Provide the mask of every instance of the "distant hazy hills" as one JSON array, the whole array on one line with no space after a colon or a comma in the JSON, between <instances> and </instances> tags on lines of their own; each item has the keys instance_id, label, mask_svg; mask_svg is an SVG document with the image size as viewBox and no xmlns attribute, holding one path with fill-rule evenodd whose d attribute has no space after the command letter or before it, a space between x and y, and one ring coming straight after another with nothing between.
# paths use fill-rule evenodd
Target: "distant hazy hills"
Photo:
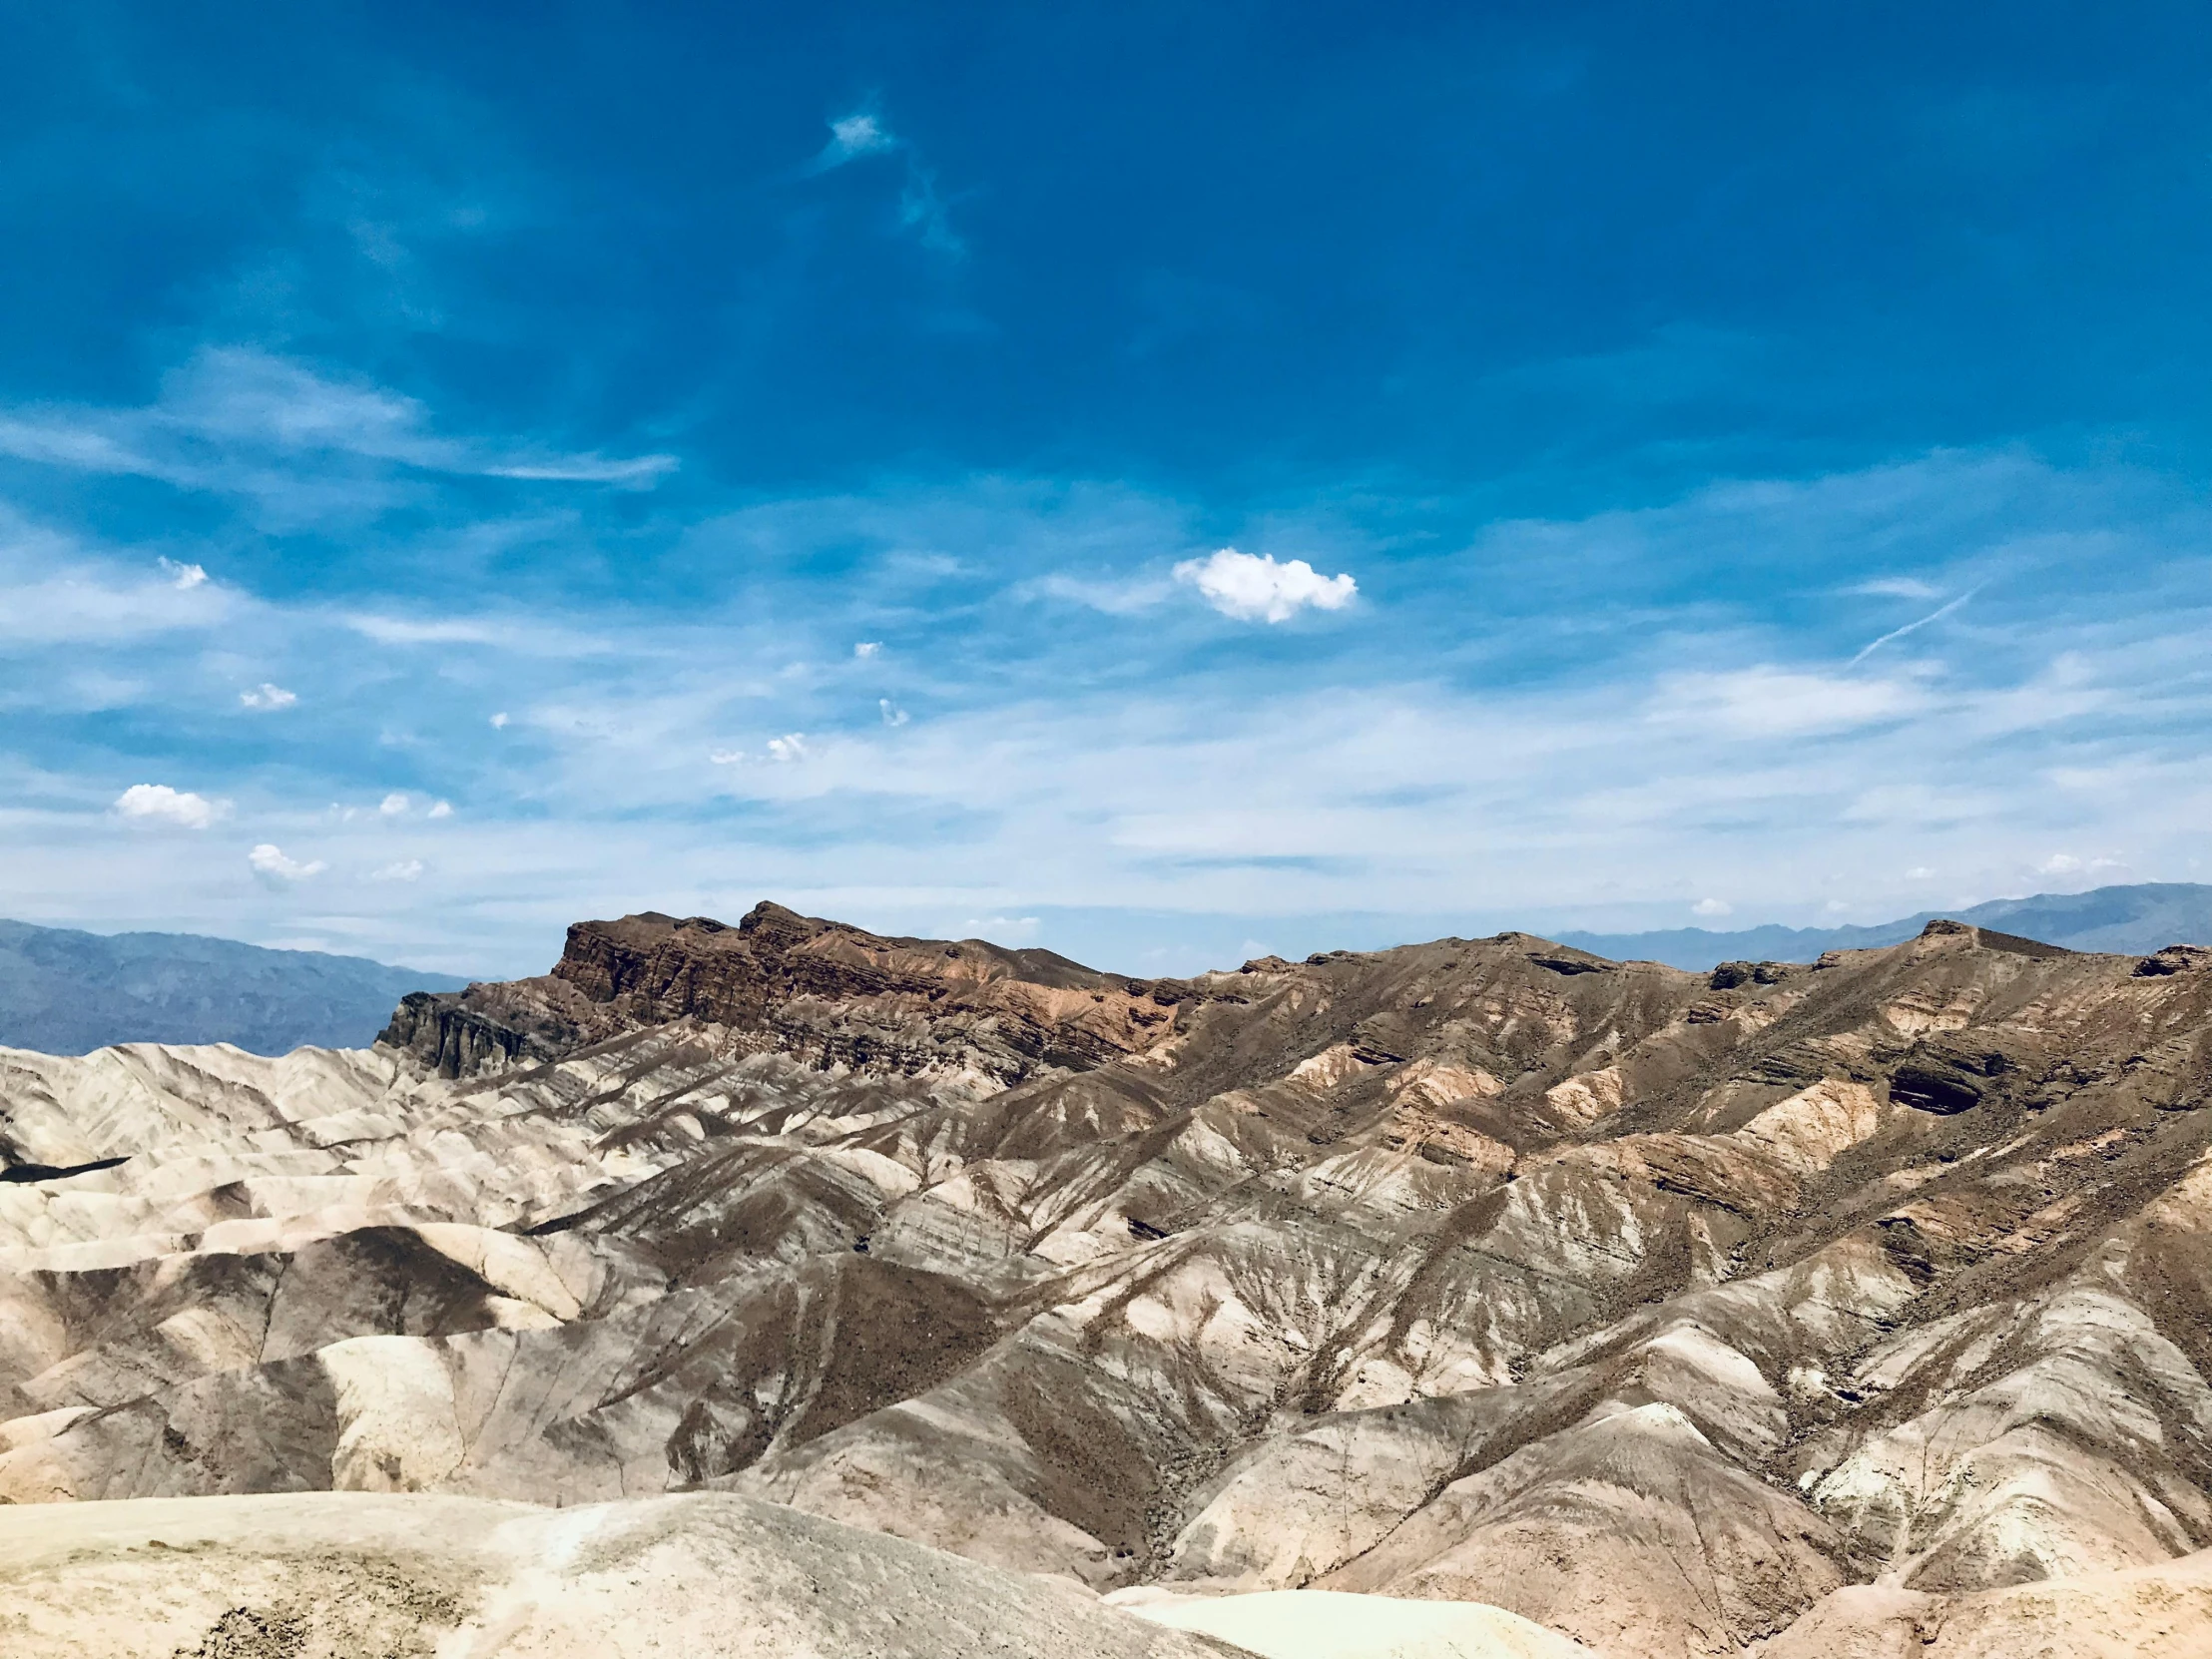
<instances>
[{"instance_id":1,"label":"distant hazy hills","mask_svg":"<svg viewBox=\"0 0 2212 1659\"><path fill-rule=\"evenodd\" d=\"M1960 910L1927 911L1887 923L1819 929L1769 926L1726 932L1687 928L1632 934L1562 933L1558 940L1618 960L1655 960L1692 970L1705 970L1724 960L1811 961L1828 950L1870 948L1896 943L1918 934L1929 920L1943 916L2083 951L2146 953L2170 943L2212 943L2212 885L2192 883L2147 883L2103 887L2084 892L1996 900Z\"/></svg>"},{"instance_id":2,"label":"distant hazy hills","mask_svg":"<svg viewBox=\"0 0 2212 1659\"><path fill-rule=\"evenodd\" d=\"M73 1055L118 1042L230 1042L256 1053L280 1054L303 1044L360 1048L372 1042L406 991L461 989L465 979L320 952L269 949L207 936L155 933L101 935L0 920L0 1045Z\"/></svg>"}]
</instances>

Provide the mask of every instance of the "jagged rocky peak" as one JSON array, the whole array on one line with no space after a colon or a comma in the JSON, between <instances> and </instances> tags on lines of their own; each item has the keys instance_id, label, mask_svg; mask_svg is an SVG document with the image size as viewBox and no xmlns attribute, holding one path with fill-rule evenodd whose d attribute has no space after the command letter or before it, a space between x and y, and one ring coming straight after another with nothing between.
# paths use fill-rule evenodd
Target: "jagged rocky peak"
<instances>
[{"instance_id":1,"label":"jagged rocky peak","mask_svg":"<svg viewBox=\"0 0 2212 1659\"><path fill-rule=\"evenodd\" d=\"M1094 971L1047 950L1005 948L978 940L947 941L879 935L762 901L733 926L708 916L677 918L653 912L571 925L563 954L548 976L406 997L380 1039L447 1076L480 1075L518 1062L545 1061L638 1031L688 1022L721 1052L775 1049L824 1063L882 1073L967 1068L1006 1083L1049 1069L1082 1070L1151 1048L1173 1029L1179 1013L1207 994L1187 981L1140 979Z\"/></svg>"}]
</instances>

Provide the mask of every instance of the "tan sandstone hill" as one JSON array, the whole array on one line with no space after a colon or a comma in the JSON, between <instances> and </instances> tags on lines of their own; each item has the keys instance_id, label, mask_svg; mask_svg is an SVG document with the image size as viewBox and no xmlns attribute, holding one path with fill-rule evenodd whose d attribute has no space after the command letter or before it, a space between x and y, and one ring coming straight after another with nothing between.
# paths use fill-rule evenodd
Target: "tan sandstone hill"
<instances>
[{"instance_id":1,"label":"tan sandstone hill","mask_svg":"<svg viewBox=\"0 0 2212 1659\"><path fill-rule=\"evenodd\" d=\"M735 926L651 915L577 926L553 975L407 999L376 1049L258 1058L227 1048L123 1047L71 1060L0 1050L0 1496L17 1501L344 1489L576 1504L699 1490L744 1493L1008 1569L1193 1595L1308 1589L1497 1605L1618 1659L1723 1654L1849 1628L1879 1645L1918 1618L1992 1619L2044 1595L2061 1625L2095 1601L2063 1589L2173 1572L2212 1535L2212 953L2083 955L1942 921L1900 946L1692 975L1505 934L1155 982L1093 972L1044 952L874 936L763 904Z\"/></svg>"}]
</instances>

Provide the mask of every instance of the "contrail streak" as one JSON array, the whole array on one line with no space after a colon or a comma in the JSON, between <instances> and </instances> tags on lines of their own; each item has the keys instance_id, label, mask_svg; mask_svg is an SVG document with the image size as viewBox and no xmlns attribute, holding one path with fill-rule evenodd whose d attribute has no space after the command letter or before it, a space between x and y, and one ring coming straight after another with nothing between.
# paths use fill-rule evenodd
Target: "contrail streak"
<instances>
[{"instance_id":1,"label":"contrail streak","mask_svg":"<svg viewBox=\"0 0 2212 1659\"><path fill-rule=\"evenodd\" d=\"M1854 666L1881 647L1941 619L1961 607L1980 590L1976 586L1926 616L1902 626L1876 639L1854 656L1850 662Z\"/></svg>"}]
</instances>

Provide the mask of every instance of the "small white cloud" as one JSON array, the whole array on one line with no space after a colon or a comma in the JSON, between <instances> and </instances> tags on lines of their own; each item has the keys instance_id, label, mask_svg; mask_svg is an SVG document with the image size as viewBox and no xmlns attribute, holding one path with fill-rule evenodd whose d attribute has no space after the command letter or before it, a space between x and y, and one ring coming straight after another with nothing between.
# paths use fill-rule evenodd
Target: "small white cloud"
<instances>
[{"instance_id":1,"label":"small white cloud","mask_svg":"<svg viewBox=\"0 0 2212 1659\"><path fill-rule=\"evenodd\" d=\"M403 792L391 792L380 802L378 810L380 814L388 818L402 816L408 812L411 805L410 798Z\"/></svg>"},{"instance_id":2,"label":"small white cloud","mask_svg":"<svg viewBox=\"0 0 2212 1659\"><path fill-rule=\"evenodd\" d=\"M114 810L126 819L148 822L165 822L196 830L204 830L229 811L229 802L213 802L194 793L178 791L167 785L140 784L129 787L114 803Z\"/></svg>"},{"instance_id":3,"label":"small white cloud","mask_svg":"<svg viewBox=\"0 0 2212 1659\"><path fill-rule=\"evenodd\" d=\"M853 647L853 658L864 660L877 657L882 649L881 642L874 641L858 642Z\"/></svg>"},{"instance_id":4,"label":"small white cloud","mask_svg":"<svg viewBox=\"0 0 2212 1659\"><path fill-rule=\"evenodd\" d=\"M439 820L448 819L453 816L453 809L450 803L440 799L432 805L425 816L432 820Z\"/></svg>"},{"instance_id":5,"label":"small white cloud","mask_svg":"<svg viewBox=\"0 0 2212 1659\"><path fill-rule=\"evenodd\" d=\"M371 872L370 879L380 881L400 881L411 882L419 878L425 867L421 860L411 858L388 863Z\"/></svg>"},{"instance_id":6,"label":"small white cloud","mask_svg":"<svg viewBox=\"0 0 2212 1659\"><path fill-rule=\"evenodd\" d=\"M1717 898L1707 897L1699 900L1692 907L1694 913L1700 916L1709 917L1725 916L1732 913L1732 904Z\"/></svg>"},{"instance_id":7,"label":"small white cloud","mask_svg":"<svg viewBox=\"0 0 2212 1659\"><path fill-rule=\"evenodd\" d=\"M300 881L319 873L328 866L321 860L302 862L289 858L274 843L259 843L249 853L249 863L257 875L272 883Z\"/></svg>"},{"instance_id":8,"label":"small white cloud","mask_svg":"<svg viewBox=\"0 0 2212 1659\"><path fill-rule=\"evenodd\" d=\"M899 142L874 114L862 111L830 121L830 140L814 162L814 172L828 171L864 156L881 153L896 148Z\"/></svg>"},{"instance_id":9,"label":"small white cloud","mask_svg":"<svg viewBox=\"0 0 2212 1659\"><path fill-rule=\"evenodd\" d=\"M710 752L709 759L714 766L731 766L741 764L747 759L743 751L716 750Z\"/></svg>"},{"instance_id":10,"label":"small white cloud","mask_svg":"<svg viewBox=\"0 0 2212 1659\"><path fill-rule=\"evenodd\" d=\"M240 702L245 708L257 710L276 710L290 707L296 704L297 698L294 693L265 681L259 688L240 693Z\"/></svg>"},{"instance_id":11,"label":"small white cloud","mask_svg":"<svg viewBox=\"0 0 2212 1659\"><path fill-rule=\"evenodd\" d=\"M1249 555L1227 547L1201 560L1188 560L1173 567L1176 580L1195 586L1214 610L1236 619L1281 623L1306 607L1335 611L1349 605L1357 594L1357 584L1349 573L1325 578L1302 558L1279 563L1272 555Z\"/></svg>"},{"instance_id":12,"label":"small white cloud","mask_svg":"<svg viewBox=\"0 0 2212 1659\"><path fill-rule=\"evenodd\" d=\"M495 729L505 729L510 723L510 717L508 713L503 711L492 714L488 723Z\"/></svg>"},{"instance_id":13,"label":"small white cloud","mask_svg":"<svg viewBox=\"0 0 2212 1659\"><path fill-rule=\"evenodd\" d=\"M158 562L163 571L170 576L172 585L179 590L188 591L204 584L210 579L204 567L196 563L182 563L162 556Z\"/></svg>"},{"instance_id":14,"label":"small white cloud","mask_svg":"<svg viewBox=\"0 0 2212 1659\"><path fill-rule=\"evenodd\" d=\"M1922 865L1915 865L1904 872L1906 879L1917 881L1932 879L1936 873L1935 869L1930 866Z\"/></svg>"},{"instance_id":15,"label":"small white cloud","mask_svg":"<svg viewBox=\"0 0 2212 1659\"><path fill-rule=\"evenodd\" d=\"M1848 911L1852 906L1849 902L1841 900L1830 900L1824 906L1825 913L1838 914Z\"/></svg>"},{"instance_id":16,"label":"small white cloud","mask_svg":"<svg viewBox=\"0 0 2212 1659\"><path fill-rule=\"evenodd\" d=\"M908 723L910 717L904 709L895 707L888 699L879 699L879 709L883 724L889 727L899 727Z\"/></svg>"},{"instance_id":17,"label":"small white cloud","mask_svg":"<svg viewBox=\"0 0 2212 1659\"><path fill-rule=\"evenodd\" d=\"M2072 873L2083 869L2083 862L2080 858L2061 852L2053 854L2035 867L2038 873L2049 875Z\"/></svg>"},{"instance_id":18,"label":"small white cloud","mask_svg":"<svg viewBox=\"0 0 2212 1659\"><path fill-rule=\"evenodd\" d=\"M2129 867L2124 859L2106 856L2099 856L2089 859L2086 867L2091 872Z\"/></svg>"},{"instance_id":19,"label":"small white cloud","mask_svg":"<svg viewBox=\"0 0 2212 1659\"><path fill-rule=\"evenodd\" d=\"M768 748L772 759L778 762L793 762L805 760L809 753L803 734L794 733L769 740Z\"/></svg>"}]
</instances>

